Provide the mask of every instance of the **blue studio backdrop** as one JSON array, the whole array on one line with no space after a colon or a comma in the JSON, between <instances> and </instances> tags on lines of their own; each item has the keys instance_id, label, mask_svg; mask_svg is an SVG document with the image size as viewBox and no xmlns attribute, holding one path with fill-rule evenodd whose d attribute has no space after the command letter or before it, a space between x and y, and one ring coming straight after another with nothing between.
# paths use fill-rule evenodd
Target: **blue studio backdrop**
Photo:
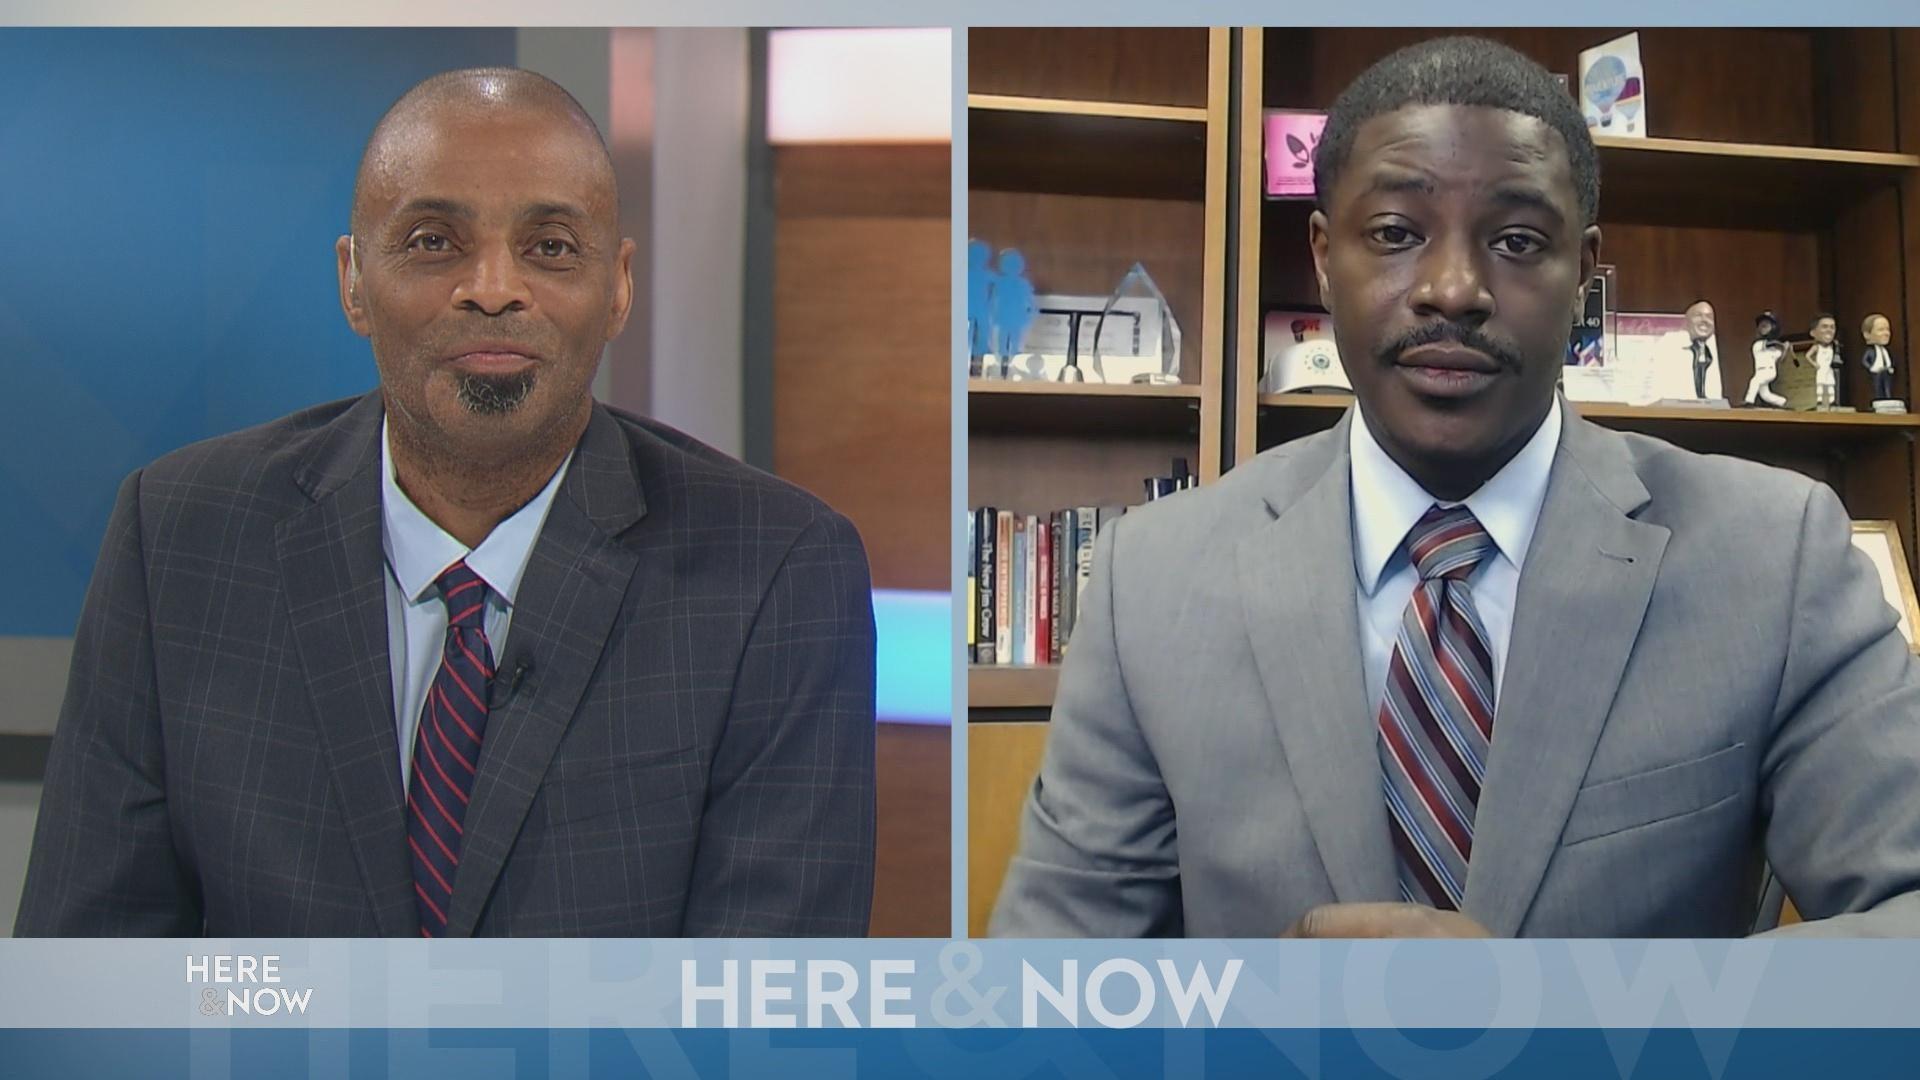
<instances>
[{"instance_id":1,"label":"blue studio backdrop","mask_svg":"<svg viewBox=\"0 0 1920 1080\"><path fill-rule=\"evenodd\" d=\"M0 263L0 505L9 509L0 545L0 635L71 636L115 493L125 475L173 448L371 388L377 379L368 346L347 327L338 305L332 244L346 229L354 172L365 139L384 109L415 81L448 68L513 63L516 37L512 30L16 30L0 35L0 231L7 245Z\"/></svg>"}]
</instances>

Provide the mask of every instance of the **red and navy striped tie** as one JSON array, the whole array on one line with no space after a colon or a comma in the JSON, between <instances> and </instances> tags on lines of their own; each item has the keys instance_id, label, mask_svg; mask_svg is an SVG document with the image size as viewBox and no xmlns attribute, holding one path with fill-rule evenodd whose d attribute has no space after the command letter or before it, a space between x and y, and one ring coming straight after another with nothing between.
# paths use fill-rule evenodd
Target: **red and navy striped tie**
<instances>
[{"instance_id":1,"label":"red and navy striped tie","mask_svg":"<svg viewBox=\"0 0 1920 1080\"><path fill-rule=\"evenodd\" d=\"M472 792L488 715L488 698L495 665L483 625L489 586L462 561L443 571L436 584L447 607L449 622L441 664L431 684L416 733L408 794L408 835L422 936L435 937L445 934L456 872L460 860L464 817Z\"/></svg>"},{"instance_id":2,"label":"red and navy striped tie","mask_svg":"<svg viewBox=\"0 0 1920 1080\"><path fill-rule=\"evenodd\" d=\"M1472 847L1474 816L1483 781L1494 716L1493 666L1486 632L1474 608L1466 577L1495 548L1490 537L1466 507L1433 508L1408 532L1407 546L1420 580L1405 611L1392 653L1379 716L1379 751L1402 898L1444 910L1460 909Z\"/></svg>"}]
</instances>

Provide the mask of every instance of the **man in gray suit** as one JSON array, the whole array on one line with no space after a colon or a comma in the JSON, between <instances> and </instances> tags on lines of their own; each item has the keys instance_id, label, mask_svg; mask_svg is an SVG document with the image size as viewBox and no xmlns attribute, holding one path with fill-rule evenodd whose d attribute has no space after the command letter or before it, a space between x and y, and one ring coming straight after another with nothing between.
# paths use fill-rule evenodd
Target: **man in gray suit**
<instances>
[{"instance_id":1,"label":"man in gray suit","mask_svg":"<svg viewBox=\"0 0 1920 1080\"><path fill-rule=\"evenodd\" d=\"M813 498L662 425L596 405L588 389L601 352L629 314L633 241L620 239L612 162L590 119L559 86L526 71L483 69L439 75L408 92L377 125L359 169L350 233L337 244L341 304L351 325L371 340L380 389L178 451L133 474L121 489L82 616L16 929L22 935L408 936L527 935L861 935L868 924L874 837L874 637L867 561L852 525Z\"/></svg>"},{"instance_id":2,"label":"man in gray suit","mask_svg":"<svg viewBox=\"0 0 1920 1080\"><path fill-rule=\"evenodd\" d=\"M1454 39L1414 46L1370 68L1336 102L1318 151L1311 243L1322 294L1359 404L1332 431L1275 447L1208 488L1131 512L1103 535L1054 707L1048 748L992 925L995 934L1074 936L1734 936L1753 929L1767 863L1815 931L1913 933L1920 876L1920 675L1833 492L1797 475L1602 429L1578 417L1555 393L1570 321L1600 253L1596 152L1572 101L1537 64L1488 41Z\"/></svg>"}]
</instances>

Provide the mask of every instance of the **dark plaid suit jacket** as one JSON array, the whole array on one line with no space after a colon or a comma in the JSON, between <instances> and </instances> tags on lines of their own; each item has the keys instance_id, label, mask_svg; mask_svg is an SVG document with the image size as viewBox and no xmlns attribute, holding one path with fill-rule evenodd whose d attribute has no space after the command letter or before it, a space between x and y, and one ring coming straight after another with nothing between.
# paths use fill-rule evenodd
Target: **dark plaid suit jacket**
<instances>
[{"instance_id":1,"label":"dark plaid suit jacket","mask_svg":"<svg viewBox=\"0 0 1920 1080\"><path fill-rule=\"evenodd\" d=\"M862 935L869 919L874 841L874 640L868 567L855 529L814 498L660 425L597 406L531 556L507 639L454 886L449 933L487 935ZM262 427L187 447L134 474L121 489L77 633L70 684L56 733L16 933L29 935L416 936L386 633L379 456L382 404L372 395L310 409Z\"/></svg>"}]
</instances>

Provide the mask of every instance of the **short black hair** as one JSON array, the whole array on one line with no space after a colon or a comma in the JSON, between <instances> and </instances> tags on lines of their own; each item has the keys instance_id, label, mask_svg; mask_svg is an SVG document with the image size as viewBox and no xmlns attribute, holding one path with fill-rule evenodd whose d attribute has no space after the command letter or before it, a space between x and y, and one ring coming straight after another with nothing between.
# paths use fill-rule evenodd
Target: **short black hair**
<instances>
[{"instance_id":1,"label":"short black hair","mask_svg":"<svg viewBox=\"0 0 1920 1080\"><path fill-rule=\"evenodd\" d=\"M1458 36L1430 40L1403 48L1372 65L1342 92L1331 109L1315 155L1314 176L1318 207L1326 213L1332 190L1349 159L1355 135L1367 120L1410 106L1453 105L1497 108L1537 118L1560 134L1566 147L1584 225L1597 222L1599 195L1599 167L1592 138L1572 95L1543 67L1514 49L1483 38Z\"/></svg>"}]
</instances>

